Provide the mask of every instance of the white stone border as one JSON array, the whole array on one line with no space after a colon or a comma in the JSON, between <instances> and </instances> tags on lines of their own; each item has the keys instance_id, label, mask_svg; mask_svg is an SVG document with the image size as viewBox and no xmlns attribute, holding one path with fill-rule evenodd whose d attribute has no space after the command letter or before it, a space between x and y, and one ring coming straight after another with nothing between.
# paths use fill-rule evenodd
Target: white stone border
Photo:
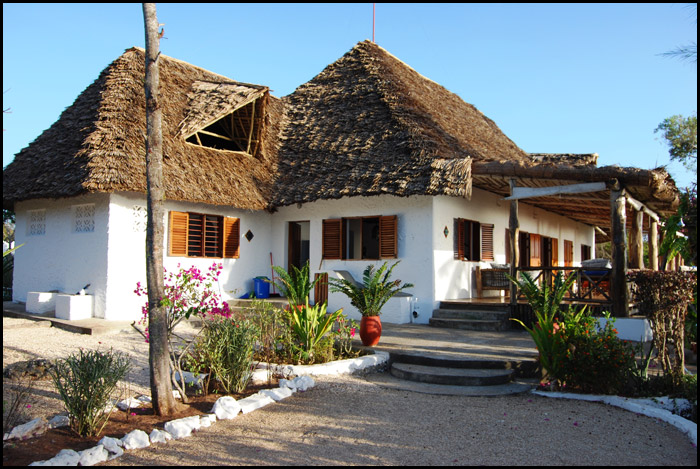
<instances>
[{"instance_id":1,"label":"white stone border","mask_svg":"<svg viewBox=\"0 0 700 469\"><path fill-rule=\"evenodd\" d=\"M658 401L664 401L670 402L674 400L668 397L660 397L652 399L641 399L627 398L618 396L600 395L593 395L532 390L531 392L544 397L574 399L592 402L600 402L610 405L622 408L626 410L662 420L674 426L689 437L693 445L697 446L697 424L681 417L664 408ZM685 401L680 399L676 401Z\"/></svg>"},{"instance_id":2,"label":"white stone border","mask_svg":"<svg viewBox=\"0 0 700 469\"><path fill-rule=\"evenodd\" d=\"M233 419L241 413L245 414L286 398L298 391L302 392L316 385L311 376L321 376L347 374L384 364L389 361L389 353L376 351L373 355L366 355L358 358L342 360L318 365L299 365L277 366L276 371L283 371L285 377L297 376L293 379L279 379L279 388L263 390L238 401L229 396L224 396L216 401L212 410L209 414L178 419L165 423L165 431L154 429L150 436L141 430L134 430L120 439L105 437L95 447L79 452L63 449L55 457L48 460L31 463L30 466L62 466L79 464L83 466L92 465L119 457L123 454L124 450L143 448L155 443L163 443L173 439L186 438L203 427L208 427L218 419ZM264 374L266 380L267 369L256 371Z\"/></svg>"}]
</instances>

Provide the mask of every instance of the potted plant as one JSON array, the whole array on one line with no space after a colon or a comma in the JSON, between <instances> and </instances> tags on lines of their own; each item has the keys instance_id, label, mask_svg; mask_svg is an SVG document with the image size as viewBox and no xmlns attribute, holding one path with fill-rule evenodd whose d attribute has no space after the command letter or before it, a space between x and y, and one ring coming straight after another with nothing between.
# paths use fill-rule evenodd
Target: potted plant
<instances>
[{"instance_id":1,"label":"potted plant","mask_svg":"<svg viewBox=\"0 0 700 469\"><path fill-rule=\"evenodd\" d=\"M383 306L395 295L406 288L414 287L409 283L401 284L401 280L390 280L391 273L399 262L394 263L390 268L386 262L376 271L374 265L367 266L363 273L363 283L359 284L346 279L329 279L331 291L345 294L350 300L352 305L358 309L362 316L360 327L360 336L364 346L373 346L378 343L381 335L381 322L379 317Z\"/></svg>"},{"instance_id":2,"label":"potted plant","mask_svg":"<svg viewBox=\"0 0 700 469\"><path fill-rule=\"evenodd\" d=\"M319 279L312 281L310 279L310 272L308 260L300 270L292 264L290 272L288 272L280 266L273 266L274 270L277 275L277 279L273 282L281 294L289 300L290 308L293 309L296 307L305 305L310 294Z\"/></svg>"}]
</instances>

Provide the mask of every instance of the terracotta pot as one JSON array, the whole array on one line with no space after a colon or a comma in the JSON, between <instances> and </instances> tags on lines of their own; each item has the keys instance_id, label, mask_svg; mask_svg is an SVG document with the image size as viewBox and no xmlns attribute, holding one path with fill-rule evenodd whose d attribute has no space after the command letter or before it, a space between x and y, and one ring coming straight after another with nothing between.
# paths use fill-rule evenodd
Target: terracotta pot
<instances>
[{"instance_id":1,"label":"terracotta pot","mask_svg":"<svg viewBox=\"0 0 700 469\"><path fill-rule=\"evenodd\" d=\"M360 335L363 345L368 346L373 346L377 345L381 337L382 327L379 316L363 316L360 325Z\"/></svg>"}]
</instances>

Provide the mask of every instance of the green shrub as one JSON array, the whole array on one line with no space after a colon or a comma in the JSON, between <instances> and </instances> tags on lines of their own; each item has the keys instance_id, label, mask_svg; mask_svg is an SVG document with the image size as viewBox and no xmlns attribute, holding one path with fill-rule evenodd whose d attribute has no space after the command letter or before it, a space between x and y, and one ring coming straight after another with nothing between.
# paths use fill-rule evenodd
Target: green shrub
<instances>
[{"instance_id":1,"label":"green shrub","mask_svg":"<svg viewBox=\"0 0 700 469\"><path fill-rule=\"evenodd\" d=\"M215 379L225 393L238 393L245 389L252 375L254 347L256 335L254 326L248 321L214 316L205 322L204 329L201 335L197 337L191 359L189 360L191 371L209 373L209 380ZM196 364L193 369L192 364Z\"/></svg>"},{"instance_id":2,"label":"green shrub","mask_svg":"<svg viewBox=\"0 0 700 469\"><path fill-rule=\"evenodd\" d=\"M99 435L109 418L111 411L105 410L111 396L116 388L119 381L125 378L131 367L130 358L119 352L102 352L94 350L87 351L81 350L77 353L56 362L56 366L50 370L54 384L64 404L70 415L70 427L81 436L92 436Z\"/></svg>"},{"instance_id":3,"label":"green shrub","mask_svg":"<svg viewBox=\"0 0 700 469\"><path fill-rule=\"evenodd\" d=\"M613 327L613 322L609 318L604 328L599 328L594 325L595 319L581 321L572 327L565 318L564 325L564 335L567 348L565 357L562 361L562 376L568 388L574 388L582 392L600 394L619 394L625 387L635 367L635 351L629 343L618 338L617 332Z\"/></svg>"},{"instance_id":4,"label":"green shrub","mask_svg":"<svg viewBox=\"0 0 700 469\"><path fill-rule=\"evenodd\" d=\"M342 317L342 309L332 313L326 314L326 304L309 306L307 297L305 305L290 308L290 313L291 329L295 337L300 343L302 350L302 356L305 361L314 362L316 359L315 355L317 347L326 334L330 331L335 321ZM334 342L331 341L331 349Z\"/></svg>"}]
</instances>

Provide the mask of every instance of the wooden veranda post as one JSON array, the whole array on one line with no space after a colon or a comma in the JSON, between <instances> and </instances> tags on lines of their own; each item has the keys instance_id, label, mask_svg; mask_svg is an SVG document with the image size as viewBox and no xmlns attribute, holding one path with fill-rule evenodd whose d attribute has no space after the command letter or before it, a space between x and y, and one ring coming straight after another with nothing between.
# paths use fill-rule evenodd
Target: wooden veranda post
<instances>
[{"instance_id":1,"label":"wooden veranda post","mask_svg":"<svg viewBox=\"0 0 700 469\"><path fill-rule=\"evenodd\" d=\"M632 221L632 227L629 240L629 268L634 269L644 269L643 240L643 218L644 214L642 210L635 210L635 215Z\"/></svg>"},{"instance_id":2,"label":"wooden veranda post","mask_svg":"<svg viewBox=\"0 0 700 469\"><path fill-rule=\"evenodd\" d=\"M626 233L626 205L625 192L618 180L613 180L611 184L611 190L610 194L611 208L612 256L611 291L613 315L616 317L625 317L629 316L628 304L629 304L629 297L626 280L627 268Z\"/></svg>"},{"instance_id":3,"label":"wooden veranda post","mask_svg":"<svg viewBox=\"0 0 700 469\"><path fill-rule=\"evenodd\" d=\"M659 271L659 262L658 257L659 253L658 248L658 222L654 218L650 218L649 241L649 254L650 268L655 271Z\"/></svg>"},{"instance_id":4,"label":"wooden veranda post","mask_svg":"<svg viewBox=\"0 0 700 469\"><path fill-rule=\"evenodd\" d=\"M509 232L510 266L510 276L517 279L517 270L519 266L519 247L518 243L519 235L518 199L510 201ZM517 305L517 287L511 281L510 286L510 303L513 308ZM515 179L510 179L510 187L511 195L514 195L514 192L516 185Z\"/></svg>"}]
</instances>

